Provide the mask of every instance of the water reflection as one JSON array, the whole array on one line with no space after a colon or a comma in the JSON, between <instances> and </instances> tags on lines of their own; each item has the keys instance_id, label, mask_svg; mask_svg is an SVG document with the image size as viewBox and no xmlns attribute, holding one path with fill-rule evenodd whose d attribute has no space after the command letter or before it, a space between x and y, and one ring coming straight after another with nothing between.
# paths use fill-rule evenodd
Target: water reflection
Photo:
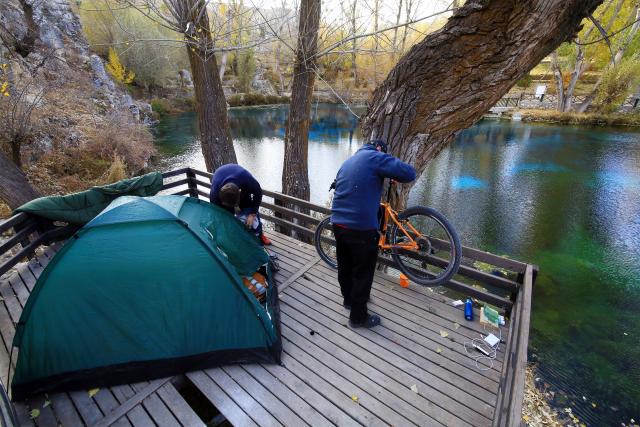
<instances>
[{"instance_id":1,"label":"water reflection","mask_svg":"<svg viewBox=\"0 0 640 427\"><path fill-rule=\"evenodd\" d=\"M536 354L544 377L570 394L571 403L557 402L564 406L572 405L585 421L598 425L628 422L631 417L640 418L640 293L640 139L638 134L618 130L552 126L492 121L484 121L459 134L455 142L442 151L421 176L410 194L410 203L434 206L450 218L465 244L538 264L541 272L535 289L531 335L532 353ZM231 109L230 120L238 161L254 173L266 188L280 190L284 128L287 112L283 107ZM360 147L356 119L345 109L337 106L315 105L309 145L309 173L312 201L323 204L327 199L328 187L341 163ZM205 167L195 133L195 116L185 115L165 120L158 129L158 147L164 155L163 168L170 169L184 166Z\"/></svg>"}]
</instances>

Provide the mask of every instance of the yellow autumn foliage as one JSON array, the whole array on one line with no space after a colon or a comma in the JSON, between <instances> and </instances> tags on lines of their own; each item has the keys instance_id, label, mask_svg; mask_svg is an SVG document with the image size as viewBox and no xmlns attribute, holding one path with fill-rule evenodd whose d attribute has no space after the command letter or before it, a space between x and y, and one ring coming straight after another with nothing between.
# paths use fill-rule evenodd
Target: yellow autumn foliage
<instances>
[{"instance_id":1,"label":"yellow autumn foliage","mask_svg":"<svg viewBox=\"0 0 640 427\"><path fill-rule=\"evenodd\" d=\"M9 97L10 95L9 91L8 72L7 73L8 68L8 64L0 64L0 96L5 97Z\"/></svg>"},{"instance_id":2,"label":"yellow autumn foliage","mask_svg":"<svg viewBox=\"0 0 640 427\"><path fill-rule=\"evenodd\" d=\"M123 64L122 64L118 55L114 48L109 48L108 58L108 62L106 65L106 69L117 82L124 84L130 84L134 81L135 75L134 71L127 70Z\"/></svg>"}]
</instances>

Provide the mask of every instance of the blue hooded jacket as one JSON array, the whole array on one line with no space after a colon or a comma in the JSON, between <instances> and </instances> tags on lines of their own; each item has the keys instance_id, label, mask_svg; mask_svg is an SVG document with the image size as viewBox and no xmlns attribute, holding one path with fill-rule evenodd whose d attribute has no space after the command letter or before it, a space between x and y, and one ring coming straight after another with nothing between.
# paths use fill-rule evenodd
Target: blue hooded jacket
<instances>
[{"instance_id":1,"label":"blue hooded jacket","mask_svg":"<svg viewBox=\"0 0 640 427\"><path fill-rule=\"evenodd\" d=\"M234 183L240 188L241 192L239 203L239 207L243 214L251 213L252 214L257 214L259 209L262 197L262 190L258 181L253 177L249 171L236 164L226 164L217 168L212 177L211 184L210 201L234 214L234 209L223 206L220 200L219 195L220 190L226 183Z\"/></svg>"},{"instance_id":2,"label":"blue hooded jacket","mask_svg":"<svg viewBox=\"0 0 640 427\"><path fill-rule=\"evenodd\" d=\"M390 178L403 183L410 182L416 179L416 173L413 167L388 154L376 150L375 146L366 143L350 158L345 161L338 172L336 179L336 188L332 208L332 222L356 230L369 230L378 228L378 220L377 216L384 178Z\"/></svg>"}]
</instances>

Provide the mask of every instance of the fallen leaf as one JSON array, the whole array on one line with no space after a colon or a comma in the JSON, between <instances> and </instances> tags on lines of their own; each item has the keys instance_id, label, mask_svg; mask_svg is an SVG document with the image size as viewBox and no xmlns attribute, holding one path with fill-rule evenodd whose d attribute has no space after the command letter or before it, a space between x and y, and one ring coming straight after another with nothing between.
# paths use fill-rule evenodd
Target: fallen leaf
<instances>
[{"instance_id":1,"label":"fallen leaf","mask_svg":"<svg viewBox=\"0 0 640 427\"><path fill-rule=\"evenodd\" d=\"M31 418L34 419L40 416L40 410L38 409L34 409L29 412Z\"/></svg>"},{"instance_id":2,"label":"fallen leaf","mask_svg":"<svg viewBox=\"0 0 640 427\"><path fill-rule=\"evenodd\" d=\"M448 332L447 332L443 330L441 330L440 333L441 337L446 338L448 336Z\"/></svg>"},{"instance_id":3,"label":"fallen leaf","mask_svg":"<svg viewBox=\"0 0 640 427\"><path fill-rule=\"evenodd\" d=\"M436 352L439 354L442 352L442 348L438 347L437 346Z\"/></svg>"},{"instance_id":4,"label":"fallen leaf","mask_svg":"<svg viewBox=\"0 0 640 427\"><path fill-rule=\"evenodd\" d=\"M528 423L529 421L529 417L527 415L523 415L522 418L525 423Z\"/></svg>"},{"instance_id":5,"label":"fallen leaf","mask_svg":"<svg viewBox=\"0 0 640 427\"><path fill-rule=\"evenodd\" d=\"M454 327L456 330L460 328L460 324L456 323L454 323Z\"/></svg>"},{"instance_id":6,"label":"fallen leaf","mask_svg":"<svg viewBox=\"0 0 640 427\"><path fill-rule=\"evenodd\" d=\"M596 408L596 403L593 403L592 401L591 406L594 408Z\"/></svg>"},{"instance_id":7,"label":"fallen leaf","mask_svg":"<svg viewBox=\"0 0 640 427\"><path fill-rule=\"evenodd\" d=\"M98 388L95 388L88 390L88 393L89 397L92 397L98 393L100 389Z\"/></svg>"},{"instance_id":8,"label":"fallen leaf","mask_svg":"<svg viewBox=\"0 0 640 427\"><path fill-rule=\"evenodd\" d=\"M358 397L356 395L352 395L351 397L354 402L358 402Z\"/></svg>"},{"instance_id":9,"label":"fallen leaf","mask_svg":"<svg viewBox=\"0 0 640 427\"><path fill-rule=\"evenodd\" d=\"M43 403L43 408L45 408L51 404L52 403L48 400L45 400L44 405Z\"/></svg>"},{"instance_id":10,"label":"fallen leaf","mask_svg":"<svg viewBox=\"0 0 640 427\"><path fill-rule=\"evenodd\" d=\"M416 384L415 384L410 387L411 389L414 393L418 393L418 389Z\"/></svg>"},{"instance_id":11,"label":"fallen leaf","mask_svg":"<svg viewBox=\"0 0 640 427\"><path fill-rule=\"evenodd\" d=\"M584 396L582 396L583 400L585 401L588 399Z\"/></svg>"}]
</instances>

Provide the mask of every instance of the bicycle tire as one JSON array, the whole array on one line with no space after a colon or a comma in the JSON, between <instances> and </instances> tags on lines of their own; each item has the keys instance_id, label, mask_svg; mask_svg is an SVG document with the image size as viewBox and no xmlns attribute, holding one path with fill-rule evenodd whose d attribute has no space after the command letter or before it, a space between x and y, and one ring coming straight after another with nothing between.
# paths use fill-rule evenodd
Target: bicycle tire
<instances>
[{"instance_id":1,"label":"bicycle tire","mask_svg":"<svg viewBox=\"0 0 640 427\"><path fill-rule=\"evenodd\" d=\"M337 263L337 259L328 254L322 246L322 233L326 230L330 230L333 234L331 219L330 215L324 219L317 225L314 236L314 244L317 252L322 260L326 263L332 268L337 269L338 265Z\"/></svg>"},{"instance_id":2,"label":"bicycle tire","mask_svg":"<svg viewBox=\"0 0 640 427\"><path fill-rule=\"evenodd\" d=\"M443 285L447 282L457 273L462 257L462 253L460 241L456 231L444 215L434 209L420 206L415 206L405 210L398 215L399 221L405 221L412 217L421 216L435 220L445 231L448 236L449 246L453 249L450 260L445 260L447 264L443 271L435 277L430 278L418 275L414 269L406 264L400 256L397 249L392 249L391 254L392 258L399 269L414 282L424 286L431 287ZM398 231L398 227L395 223L392 228L390 237L392 244L397 241Z\"/></svg>"}]
</instances>

